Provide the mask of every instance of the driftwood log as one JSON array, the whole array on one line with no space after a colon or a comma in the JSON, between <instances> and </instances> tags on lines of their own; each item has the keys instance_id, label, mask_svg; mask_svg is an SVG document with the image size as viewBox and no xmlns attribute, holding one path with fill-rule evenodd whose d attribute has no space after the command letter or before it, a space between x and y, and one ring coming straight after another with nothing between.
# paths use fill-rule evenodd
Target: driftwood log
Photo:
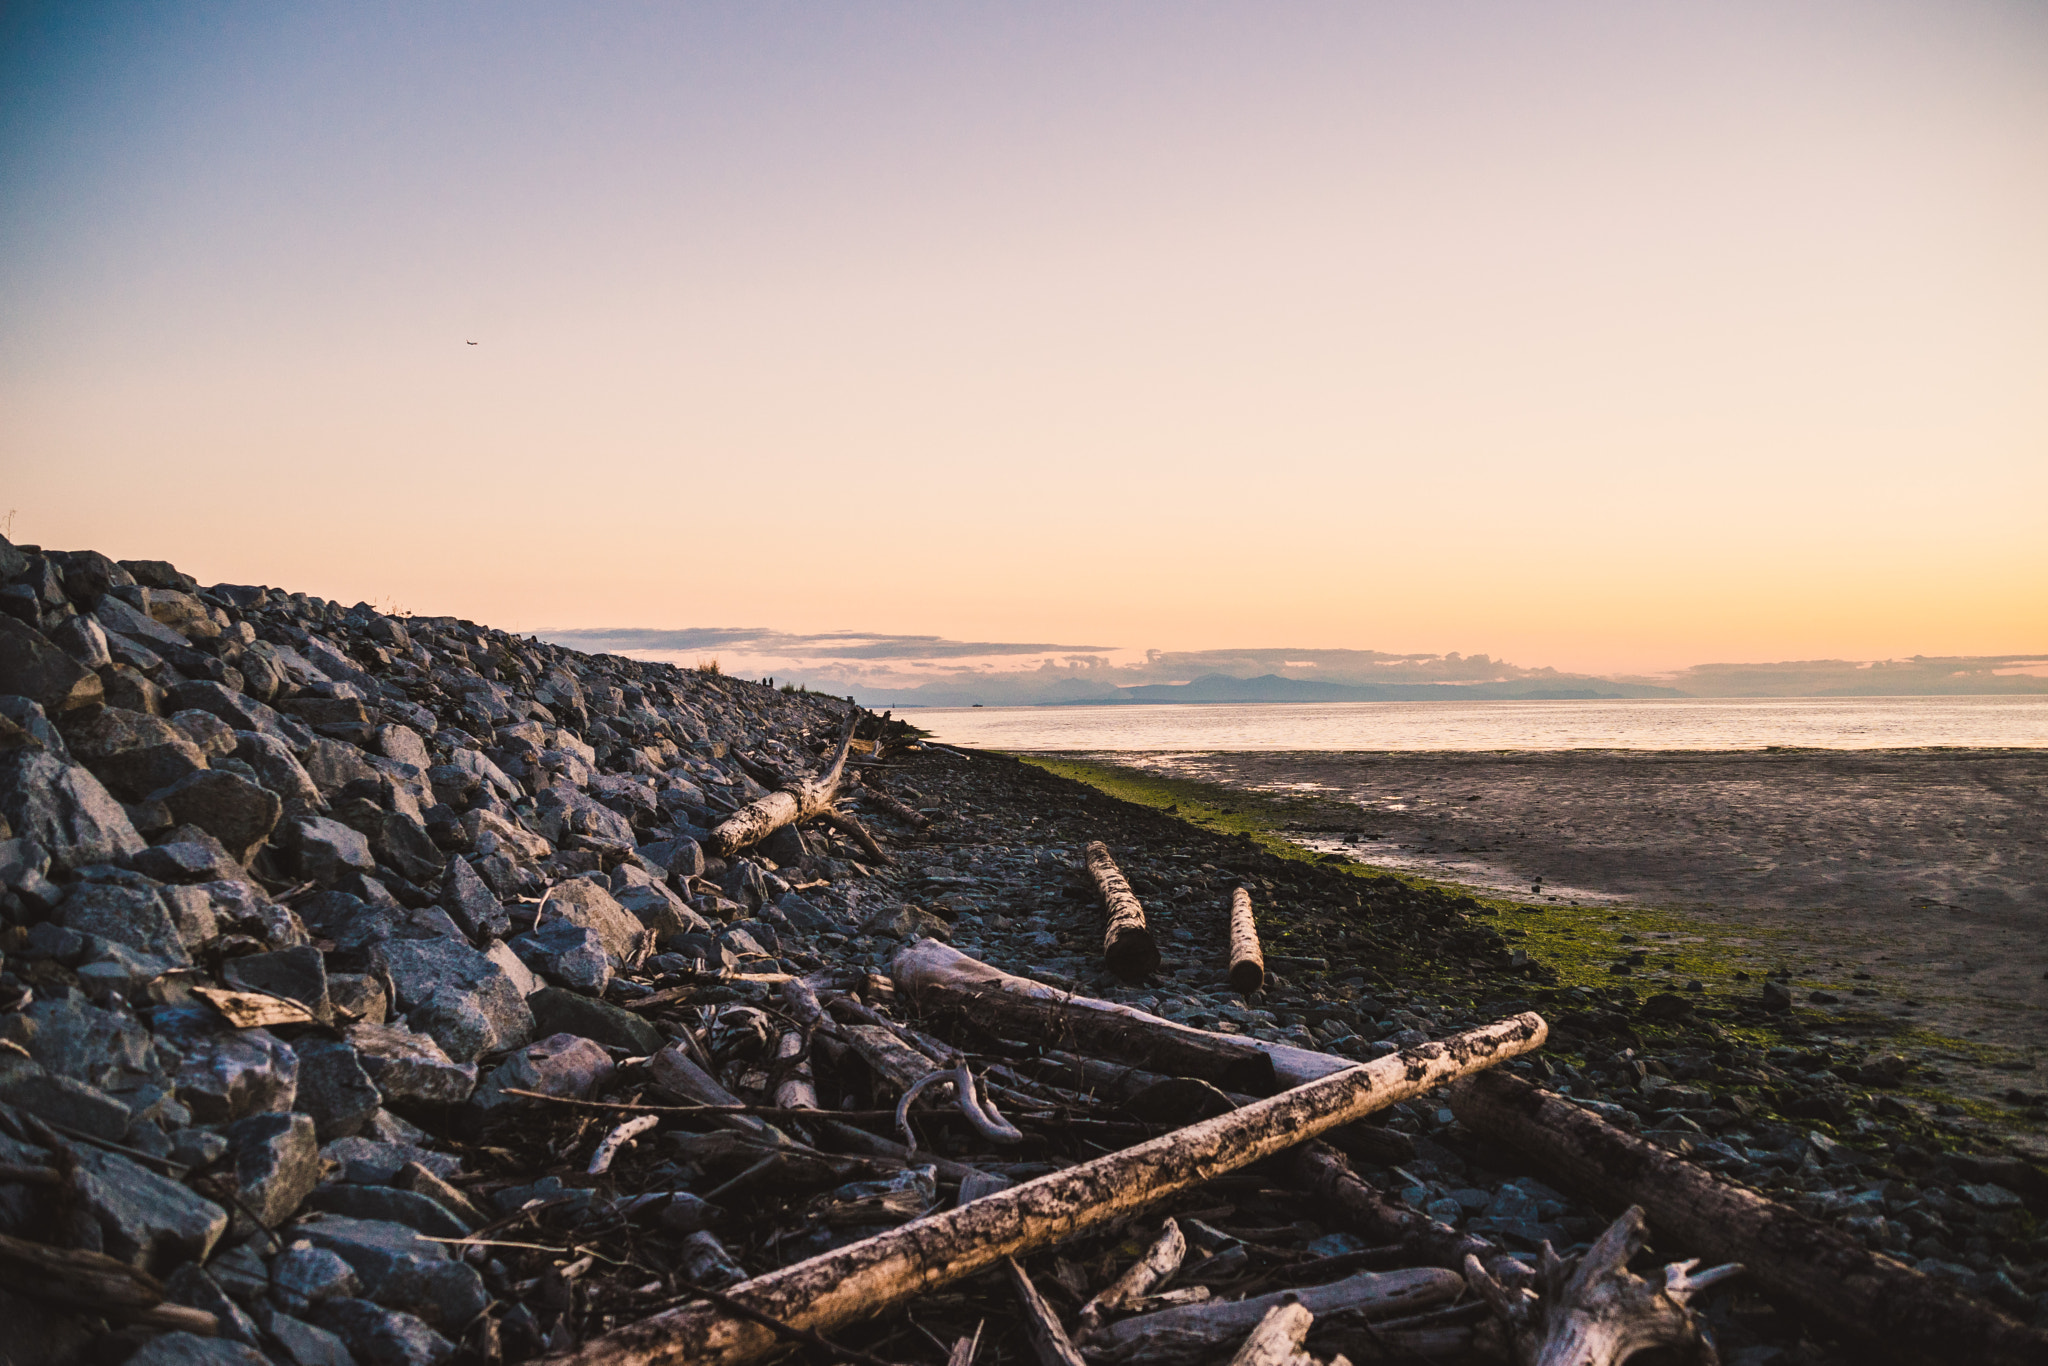
<instances>
[{"instance_id":1,"label":"driftwood log","mask_svg":"<svg viewBox=\"0 0 2048 1366\"><path fill-rule=\"evenodd\" d=\"M731 1292L754 1310L799 1327L828 1332L842 1324L892 1311L925 1293L1018 1255L1128 1216L1190 1188L1298 1145L1329 1129L1541 1046L1548 1028L1538 1015L1525 1014L1358 1066L1142 1144L1045 1176L748 1281ZM612 1331L557 1359L581 1366L712 1366L753 1361L775 1348L776 1334L698 1300Z\"/></svg>"},{"instance_id":2,"label":"driftwood log","mask_svg":"<svg viewBox=\"0 0 2048 1366\"><path fill-rule=\"evenodd\" d=\"M1159 967L1160 952L1146 922L1143 907L1102 841L1091 841L1085 848L1085 861L1103 902L1105 921L1103 951L1105 963L1115 974L1129 982L1140 981Z\"/></svg>"},{"instance_id":3,"label":"driftwood log","mask_svg":"<svg viewBox=\"0 0 2048 1366\"><path fill-rule=\"evenodd\" d=\"M781 827L825 813L839 797L858 712L850 711L836 750L824 774L788 783L736 811L712 831L709 843L710 851L722 858L751 846Z\"/></svg>"},{"instance_id":4,"label":"driftwood log","mask_svg":"<svg viewBox=\"0 0 2048 1366\"><path fill-rule=\"evenodd\" d=\"M1289 1045L1195 1029L1125 1005L1078 995L1001 971L929 938L905 947L890 963L895 987L937 1009L972 1010L996 1032L1031 1030L1021 1037L1070 1041L1066 1046L1164 1074L1199 1077L1227 1090L1257 1095L1325 1076L1355 1066L1353 1060ZM988 988L1035 1003L1033 1008L1018 1009L997 1001ZM1230 1067L1218 1070L1218 1058L1231 1059ZM1269 1061L1262 1065L1252 1055L1262 1055Z\"/></svg>"},{"instance_id":5,"label":"driftwood log","mask_svg":"<svg viewBox=\"0 0 2048 1366\"><path fill-rule=\"evenodd\" d=\"M1233 989L1248 996L1260 990L1264 985L1265 967L1249 891L1240 885L1232 891L1228 935L1230 961L1228 979Z\"/></svg>"},{"instance_id":6,"label":"driftwood log","mask_svg":"<svg viewBox=\"0 0 2048 1366\"><path fill-rule=\"evenodd\" d=\"M1014 1258L1005 1258L1007 1273L1024 1314L1027 1333L1041 1366L1085 1366L1083 1359L1054 1312L1032 1282L1028 1274Z\"/></svg>"},{"instance_id":7,"label":"driftwood log","mask_svg":"<svg viewBox=\"0 0 2048 1366\"><path fill-rule=\"evenodd\" d=\"M1458 1232L1430 1216L1390 1199L1355 1175L1344 1155L1321 1141L1305 1144L1290 1158L1287 1170L1291 1183L1303 1189L1373 1245L1398 1244L1409 1257L1422 1264L1462 1271L1469 1256L1490 1267L1505 1253L1475 1234Z\"/></svg>"},{"instance_id":8,"label":"driftwood log","mask_svg":"<svg viewBox=\"0 0 2048 1366\"><path fill-rule=\"evenodd\" d=\"M1457 1299L1468 1287L1458 1274L1435 1267L1388 1272L1365 1272L1323 1285L1282 1291L1235 1301L1215 1301L1169 1309L1126 1319L1107 1328L1089 1344L1090 1354L1111 1362L1143 1361L1148 1366L1165 1366L1207 1357L1256 1328L1271 1310L1293 1300L1316 1317L1344 1314L1371 1319L1410 1314Z\"/></svg>"},{"instance_id":9,"label":"driftwood log","mask_svg":"<svg viewBox=\"0 0 2048 1366\"><path fill-rule=\"evenodd\" d=\"M931 824L930 818L902 802L890 794L869 784L862 783L855 795L861 801L917 830L923 830Z\"/></svg>"},{"instance_id":10,"label":"driftwood log","mask_svg":"<svg viewBox=\"0 0 2048 1366\"><path fill-rule=\"evenodd\" d=\"M1271 1308L1231 1359L1230 1366L1291 1366L1302 1353L1303 1343L1314 1320L1313 1312L1297 1301L1290 1299Z\"/></svg>"},{"instance_id":11,"label":"driftwood log","mask_svg":"<svg viewBox=\"0 0 2048 1366\"><path fill-rule=\"evenodd\" d=\"M1739 1265L1726 1265L1695 1275L1692 1261L1668 1265L1656 1282L1634 1275L1626 1265L1645 1245L1647 1234L1642 1208L1632 1205L1581 1258L1564 1261L1545 1242L1541 1293L1501 1286L1474 1257L1467 1260L1466 1280L1502 1323L1519 1366L1621 1366L1639 1351L1666 1347L1707 1366L1715 1362L1704 1319L1690 1307L1692 1299L1704 1289L1743 1271Z\"/></svg>"},{"instance_id":12,"label":"driftwood log","mask_svg":"<svg viewBox=\"0 0 2048 1366\"><path fill-rule=\"evenodd\" d=\"M2001 1366L2048 1362L2048 1333L2032 1329L1963 1290L1866 1248L1852 1236L1739 1185L1726 1181L1517 1078L1495 1076L1452 1088L1449 1104L1460 1121L1598 1203L1642 1205L1654 1227L1674 1243L1715 1260L1743 1263L1764 1293L1877 1354L1904 1361L1966 1361Z\"/></svg>"},{"instance_id":13,"label":"driftwood log","mask_svg":"<svg viewBox=\"0 0 2048 1366\"><path fill-rule=\"evenodd\" d=\"M1175 1220L1167 1218L1159 1236L1145 1254L1123 1274L1084 1304L1078 1314L1083 1337L1099 1331L1106 1315L1123 1307L1132 1300L1144 1295L1179 1270L1186 1253L1186 1239Z\"/></svg>"},{"instance_id":14,"label":"driftwood log","mask_svg":"<svg viewBox=\"0 0 2048 1366\"><path fill-rule=\"evenodd\" d=\"M819 819L828 826L854 839L871 860L880 864L892 866L895 860L863 823L850 814L829 807L818 813Z\"/></svg>"}]
</instances>

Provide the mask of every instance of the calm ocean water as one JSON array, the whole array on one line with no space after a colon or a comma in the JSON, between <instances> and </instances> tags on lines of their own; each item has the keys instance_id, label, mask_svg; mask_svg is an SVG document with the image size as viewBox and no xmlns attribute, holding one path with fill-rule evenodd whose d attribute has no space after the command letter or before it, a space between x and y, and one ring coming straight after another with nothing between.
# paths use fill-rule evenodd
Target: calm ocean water
<instances>
[{"instance_id":1,"label":"calm ocean water","mask_svg":"<svg viewBox=\"0 0 2048 1366\"><path fill-rule=\"evenodd\" d=\"M1543 750L1566 749L1727 750L1784 746L1809 748L2048 747L2048 695L2041 696L1814 699L1684 699L1189 705L1133 705L911 709L902 715L943 742L1002 750Z\"/></svg>"}]
</instances>

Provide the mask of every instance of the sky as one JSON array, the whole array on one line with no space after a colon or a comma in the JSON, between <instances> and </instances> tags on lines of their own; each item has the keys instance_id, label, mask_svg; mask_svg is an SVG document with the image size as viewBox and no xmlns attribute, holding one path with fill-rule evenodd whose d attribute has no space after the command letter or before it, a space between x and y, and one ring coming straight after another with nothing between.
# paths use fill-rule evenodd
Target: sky
<instances>
[{"instance_id":1,"label":"sky","mask_svg":"<svg viewBox=\"0 0 2048 1366\"><path fill-rule=\"evenodd\" d=\"M258 582L528 631L623 628L923 637L1130 657L1249 648L1472 656L1619 677L1712 662L2048 654L2048 7L2022 0L1276 4L73 4L0 9L0 526L16 541L172 560L204 581Z\"/></svg>"}]
</instances>

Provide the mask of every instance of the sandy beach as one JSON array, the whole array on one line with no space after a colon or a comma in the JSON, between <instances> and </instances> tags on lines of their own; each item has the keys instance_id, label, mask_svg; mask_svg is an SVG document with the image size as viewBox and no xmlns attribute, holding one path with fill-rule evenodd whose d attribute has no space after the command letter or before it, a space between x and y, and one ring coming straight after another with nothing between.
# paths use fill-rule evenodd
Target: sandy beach
<instances>
[{"instance_id":1,"label":"sandy beach","mask_svg":"<svg viewBox=\"0 0 2048 1366\"><path fill-rule=\"evenodd\" d=\"M1549 906L1632 904L1675 912L1757 969L1789 965L1797 975L1877 992L1844 1004L1973 1044L1948 1056L1957 1089L1993 1098L2016 1086L2038 1093L2048 1048L2048 750L2005 749L1717 752L1589 751L1495 753L1096 753L1079 758L1290 800L1291 836L1312 847Z\"/></svg>"}]
</instances>

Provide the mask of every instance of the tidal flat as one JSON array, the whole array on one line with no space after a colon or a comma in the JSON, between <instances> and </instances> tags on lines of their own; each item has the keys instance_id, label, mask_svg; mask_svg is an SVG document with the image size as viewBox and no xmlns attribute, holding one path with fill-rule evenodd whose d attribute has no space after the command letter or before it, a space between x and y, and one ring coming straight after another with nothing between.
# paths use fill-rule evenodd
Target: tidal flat
<instances>
[{"instance_id":1,"label":"tidal flat","mask_svg":"<svg viewBox=\"0 0 2048 1366\"><path fill-rule=\"evenodd\" d=\"M1470 891L1501 910L1503 932L1567 981L1588 986L1625 979L1645 992L1700 986L1714 996L1758 995L1771 974L1792 986L1797 1027L1896 1040L1932 1067L1918 1102L1979 1117L2041 1149L2048 1055L2048 751L2037 749L1442 752L1103 752L1032 758L1207 825L1287 840L1306 852Z\"/></svg>"}]
</instances>

